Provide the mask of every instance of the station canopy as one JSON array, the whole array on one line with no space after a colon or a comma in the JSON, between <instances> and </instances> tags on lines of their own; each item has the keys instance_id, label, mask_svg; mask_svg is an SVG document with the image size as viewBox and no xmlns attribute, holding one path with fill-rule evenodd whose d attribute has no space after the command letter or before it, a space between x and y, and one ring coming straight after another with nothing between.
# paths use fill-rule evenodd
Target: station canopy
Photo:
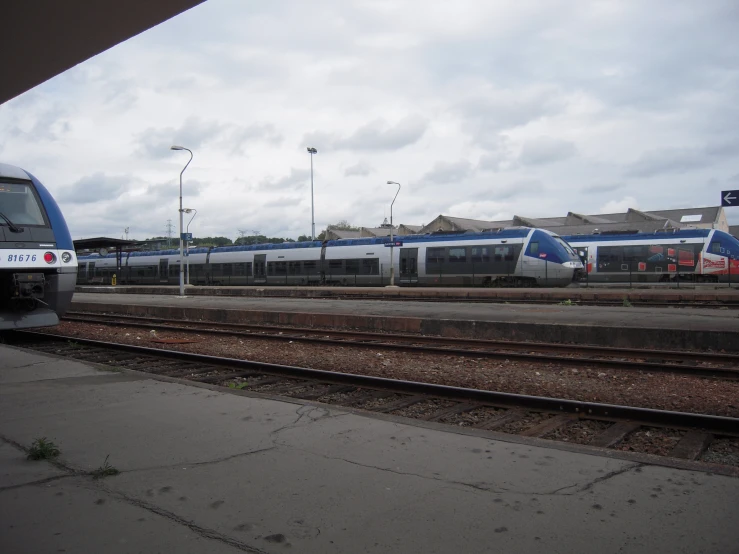
<instances>
[{"instance_id":1,"label":"station canopy","mask_svg":"<svg viewBox=\"0 0 739 554\"><path fill-rule=\"evenodd\" d=\"M102 237L98 237L96 238L82 239L73 241L74 243L75 251L88 250L100 250L100 249L121 251L124 248L128 247L133 248L141 244L139 241Z\"/></svg>"},{"instance_id":2,"label":"station canopy","mask_svg":"<svg viewBox=\"0 0 739 554\"><path fill-rule=\"evenodd\" d=\"M0 37L0 74L0 105L88 59L203 2L205 0L127 0L119 2L102 2L98 0L5 0L0 11L3 23Z\"/></svg>"}]
</instances>

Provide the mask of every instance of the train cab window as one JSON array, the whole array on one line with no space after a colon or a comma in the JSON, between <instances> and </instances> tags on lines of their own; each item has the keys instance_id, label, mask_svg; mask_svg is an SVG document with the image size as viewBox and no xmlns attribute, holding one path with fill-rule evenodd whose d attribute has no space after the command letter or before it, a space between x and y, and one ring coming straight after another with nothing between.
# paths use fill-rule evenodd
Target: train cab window
<instances>
[{"instance_id":1,"label":"train cab window","mask_svg":"<svg viewBox=\"0 0 739 554\"><path fill-rule=\"evenodd\" d=\"M532 256L538 256L539 252L539 243L535 241L530 243L530 252Z\"/></svg>"},{"instance_id":2,"label":"train cab window","mask_svg":"<svg viewBox=\"0 0 739 554\"><path fill-rule=\"evenodd\" d=\"M449 262L454 263L462 263L466 262L466 249L463 247L450 247L449 250Z\"/></svg>"},{"instance_id":3,"label":"train cab window","mask_svg":"<svg viewBox=\"0 0 739 554\"><path fill-rule=\"evenodd\" d=\"M444 263L444 248L427 248L427 263Z\"/></svg>"},{"instance_id":4,"label":"train cab window","mask_svg":"<svg viewBox=\"0 0 739 554\"><path fill-rule=\"evenodd\" d=\"M13 224L34 225L42 226L46 224L40 204L31 187L25 184L20 184L0 183L0 210ZM0 225L7 225L6 221L0 218Z\"/></svg>"},{"instance_id":5,"label":"train cab window","mask_svg":"<svg viewBox=\"0 0 739 554\"><path fill-rule=\"evenodd\" d=\"M720 254L721 252L721 247L719 242L712 242L710 246L710 253L715 254Z\"/></svg>"}]
</instances>

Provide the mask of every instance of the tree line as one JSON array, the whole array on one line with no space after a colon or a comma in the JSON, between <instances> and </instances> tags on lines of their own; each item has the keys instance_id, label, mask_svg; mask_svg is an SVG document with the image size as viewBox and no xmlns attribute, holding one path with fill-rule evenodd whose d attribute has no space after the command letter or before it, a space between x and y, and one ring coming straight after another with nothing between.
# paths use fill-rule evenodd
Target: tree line
<instances>
[{"instance_id":1,"label":"tree line","mask_svg":"<svg viewBox=\"0 0 739 554\"><path fill-rule=\"evenodd\" d=\"M238 245L267 244L279 244L289 242L299 242L310 241L311 237L307 235L300 235L297 239L277 237L268 237L262 234L247 234L248 231L238 230L239 237L235 239L231 239L223 236L205 237L194 237L190 244L190 248L199 247L218 247ZM317 235L316 240L324 240L327 230L351 230L360 231L360 227L352 226L347 220L342 220L335 224L328 225L326 230ZM169 242L172 248L178 247L179 243L178 239L164 236L157 236L146 239L144 242L153 243L160 245L164 242Z\"/></svg>"}]
</instances>

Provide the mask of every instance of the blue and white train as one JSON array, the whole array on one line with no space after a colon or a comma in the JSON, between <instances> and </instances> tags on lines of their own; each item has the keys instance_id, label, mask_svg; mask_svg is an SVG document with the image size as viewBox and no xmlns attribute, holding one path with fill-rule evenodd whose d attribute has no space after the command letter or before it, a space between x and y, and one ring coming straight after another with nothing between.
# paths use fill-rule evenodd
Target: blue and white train
<instances>
[{"instance_id":1,"label":"blue and white train","mask_svg":"<svg viewBox=\"0 0 739 554\"><path fill-rule=\"evenodd\" d=\"M76 281L78 265L72 238L60 209L51 194L33 175L15 166L0 164L0 330L16 329L56 325L71 303Z\"/></svg>"},{"instance_id":2,"label":"blue and white train","mask_svg":"<svg viewBox=\"0 0 739 554\"><path fill-rule=\"evenodd\" d=\"M708 229L662 230L654 233L628 232L562 236L574 248L586 265L587 280L597 282L662 282L680 280L688 280L698 282L718 282L739 281L739 240L723 231Z\"/></svg>"},{"instance_id":3,"label":"blue and white train","mask_svg":"<svg viewBox=\"0 0 739 554\"><path fill-rule=\"evenodd\" d=\"M186 281L193 285L314 285L381 286L390 284L391 252L396 276L395 283L404 286L568 286L584 265L568 244L547 230L518 227L479 233L420 235L398 237L391 246L389 238L366 238L308 242L192 249L187 257ZM111 284L114 274L118 284L174 285L179 283L180 258L178 249L161 251L124 253L119 263L116 254L80 256L78 283L83 284Z\"/></svg>"}]
</instances>

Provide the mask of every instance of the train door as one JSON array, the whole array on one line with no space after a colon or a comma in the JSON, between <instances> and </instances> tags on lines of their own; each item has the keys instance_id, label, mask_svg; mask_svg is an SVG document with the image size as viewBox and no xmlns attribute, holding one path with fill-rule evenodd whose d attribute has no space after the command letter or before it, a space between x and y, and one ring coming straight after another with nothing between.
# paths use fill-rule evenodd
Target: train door
<instances>
[{"instance_id":1,"label":"train door","mask_svg":"<svg viewBox=\"0 0 739 554\"><path fill-rule=\"evenodd\" d=\"M399 282L402 284L418 284L418 271L417 266L418 252L418 248L401 248L399 260L400 267L399 276Z\"/></svg>"},{"instance_id":2,"label":"train door","mask_svg":"<svg viewBox=\"0 0 739 554\"><path fill-rule=\"evenodd\" d=\"M323 241L322 245L319 265L320 281L321 284L325 284L326 280L326 265L327 267L326 255L327 241Z\"/></svg>"},{"instance_id":3,"label":"train door","mask_svg":"<svg viewBox=\"0 0 739 554\"><path fill-rule=\"evenodd\" d=\"M574 277L573 275L573 280L584 280L589 283L589 275L592 270L592 263L590 259L589 250L589 246L578 246L573 248L577 254L583 264L583 269L579 272L576 271Z\"/></svg>"},{"instance_id":4,"label":"train door","mask_svg":"<svg viewBox=\"0 0 739 554\"><path fill-rule=\"evenodd\" d=\"M254 284L264 284L267 282L266 273L266 254L258 254L254 256Z\"/></svg>"},{"instance_id":5,"label":"train door","mask_svg":"<svg viewBox=\"0 0 739 554\"><path fill-rule=\"evenodd\" d=\"M159 283L167 283L169 279L169 263L167 258L161 258L159 264Z\"/></svg>"}]
</instances>

